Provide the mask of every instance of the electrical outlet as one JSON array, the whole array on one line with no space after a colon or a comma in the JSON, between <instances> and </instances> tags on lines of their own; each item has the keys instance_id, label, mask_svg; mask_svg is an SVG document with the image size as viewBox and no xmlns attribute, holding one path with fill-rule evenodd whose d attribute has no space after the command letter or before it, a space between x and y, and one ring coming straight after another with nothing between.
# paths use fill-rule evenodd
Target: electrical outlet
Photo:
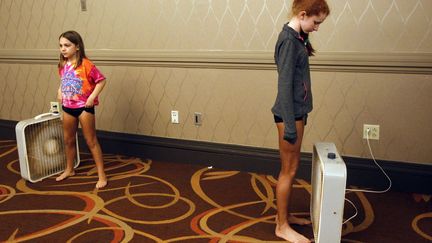
<instances>
[{"instance_id":1,"label":"electrical outlet","mask_svg":"<svg viewBox=\"0 0 432 243\"><path fill-rule=\"evenodd\" d=\"M194 115L194 123L197 127L198 126L202 125L202 114L199 112L195 112Z\"/></svg>"},{"instance_id":2,"label":"electrical outlet","mask_svg":"<svg viewBox=\"0 0 432 243\"><path fill-rule=\"evenodd\" d=\"M179 122L179 112L177 111L173 111L175 110L171 111L171 123L178 124Z\"/></svg>"},{"instance_id":3,"label":"electrical outlet","mask_svg":"<svg viewBox=\"0 0 432 243\"><path fill-rule=\"evenodd\" d=\"M379 140L379 135L380 127L381 126L377 125L364 124L363 127L363 139L367 139L368 136L370 138L368 139Z\"/></svg>"},{"instance_id":4,"label":"electrical outlet","mask_svg":"<svg viewBox=\"0 0 432 243\"><path fill-rule=\"evenodd\" d=\"M60 111L60 107L59 102L50 102L50 112L55 113L59 113Z\"/></svg>"}]
</instances>

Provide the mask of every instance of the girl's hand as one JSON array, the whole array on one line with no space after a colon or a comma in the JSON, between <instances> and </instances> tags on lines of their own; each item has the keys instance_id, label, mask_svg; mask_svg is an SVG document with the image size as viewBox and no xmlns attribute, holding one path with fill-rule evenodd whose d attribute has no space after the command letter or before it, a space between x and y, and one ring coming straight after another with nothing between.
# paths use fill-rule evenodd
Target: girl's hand
<instances>
[{"instance_id":1,"label":"girl's hand","mask_svg":"<svg viewBox=\"0 0 432 243\"><path fill-rule=\"evenodd\" d=\"M93 107L94 105L94 98L93 98L90 96L87 100L85 106L87 108Z\"/></svg>"}]
</instances>

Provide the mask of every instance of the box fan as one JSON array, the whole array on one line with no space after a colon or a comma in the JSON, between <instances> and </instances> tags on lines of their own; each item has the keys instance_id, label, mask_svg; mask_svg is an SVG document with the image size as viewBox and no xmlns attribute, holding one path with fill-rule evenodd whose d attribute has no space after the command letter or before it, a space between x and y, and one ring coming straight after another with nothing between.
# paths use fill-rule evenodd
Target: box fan
<instances>
[{"instance_id":1,"label":"box fan","mask_svg":"<svg viewBox=\"0 0 432 243\"><path fill-rule=\"evenodd\" d=\"M59 113L44 113L33 118L21 121L15 126L20 169L21 176L25 179L31 182L35 182L40 181L45 178L63 172L66 166L66 157L64 145L62 123ZM74 167L78 166L80 161L79 156L78 141L76 144L77 152L76 159L74 163Z\"/></svg>"},{"instance_id":2,"label":"box fan","mask_svg":"<svg viewBox=\"0 0 432 243\"><path fill-rule=\"evenodd\" d=\"M344 205L346 184L346 177L347 173L345 163L337 152L336 147L333 143L315 143L313 147L311 183L312 187L310 210L315 242L320 243L332 243L341 241Z\"/></svg>"}]
</instances>

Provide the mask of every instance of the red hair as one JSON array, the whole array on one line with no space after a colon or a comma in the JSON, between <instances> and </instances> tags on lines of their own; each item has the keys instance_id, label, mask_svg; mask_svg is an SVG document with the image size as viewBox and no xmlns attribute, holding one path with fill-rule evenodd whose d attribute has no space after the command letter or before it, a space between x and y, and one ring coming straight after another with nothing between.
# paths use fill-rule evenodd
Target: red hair
<instances>
[{"instance_id":1,"label":"red hair","mask_svg":"<svg viewBox=\"0 0 432 243\"><path fill-rule=\"evenodd\" d=\"M318 16L322 14L326 15L326 16L330 14L330 10L326 0L294 0L292 5L292 9L291 11L293 16L295 16L301 12L301 11L305 11L307 16ZM301 31L301 33L300 34L305 41L309 56L313 56L315 52L315 51L308 39L308 34Z\"/></svg>"},{"instance_id":2,"label":"red hair","mask_svg":"<svg viewBox=\"0 0 432 243\"><path fill-rule=\"evenodd\" d=\"M296 15L302 11L305 11L307 16L311 16L323 14L326 15L326 16L330 14L330 10L326 0L295 0L293 1L292 10L292 15Z\"/></svg>"}]
</instances>

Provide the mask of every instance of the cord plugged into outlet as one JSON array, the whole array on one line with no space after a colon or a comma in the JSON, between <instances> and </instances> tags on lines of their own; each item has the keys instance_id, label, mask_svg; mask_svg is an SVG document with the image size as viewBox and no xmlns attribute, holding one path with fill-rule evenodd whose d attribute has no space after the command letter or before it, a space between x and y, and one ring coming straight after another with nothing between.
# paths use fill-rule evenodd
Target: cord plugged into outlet
<instances>
[{"instance_id":1,"label":"cord plugged into outlet","mask_svg":"<svg viewBox=\"0 0 432 243\"><path fill-rule=\"evenodd\" d=\"M390 190L392 186L392 181L388 174L385 171L379 164L376 159L374 155L370 144L370 140L373 139L372 136L378 137L379 139L379 125L370 125L364 124L363 130L366 137L365 138L367 141L368 148L371 156L375 164L385 176L387 179L389 183L387 188L382 190L375 190L355 189L347 189L346 191L358 192L377 193L384 193Z\"/></svg>"},{"instance_id":2,"label":"cord plugged into outlet","mask_svg":"<svg viewBox=\"0 0 432 243\"><path fill-rule=\"evenodd\" d=\"M363 127L363 139L379 140L380 136L380 127L381 126L377 125L364 124Z\"/></svg>"},{"instance_id":3,"label":"cord plugged into outlet","mask_svg":"<svg viewBox=\"0 0 432 243\"><path fill-rule=\"evenodd\" d=\"M376 193L383 193L387 192L391 189L392 185L392 181L391 179L384 169L379 164L375 158L370 144L370 140L373 139L379 140L379 125L372 125L364 124L363 129L363 138L367 140L367 143L370 154L375 164L380 170L388 180L388 185L386 189L380 190L357 189L346 189L347 192L355 192ZM358 210L354 203L348 199L346 198L344 199L354 208L355 212L355 214L350 217L343 222L343 224L347 223L358 215Z\"/></svg>"}]
</instances>

